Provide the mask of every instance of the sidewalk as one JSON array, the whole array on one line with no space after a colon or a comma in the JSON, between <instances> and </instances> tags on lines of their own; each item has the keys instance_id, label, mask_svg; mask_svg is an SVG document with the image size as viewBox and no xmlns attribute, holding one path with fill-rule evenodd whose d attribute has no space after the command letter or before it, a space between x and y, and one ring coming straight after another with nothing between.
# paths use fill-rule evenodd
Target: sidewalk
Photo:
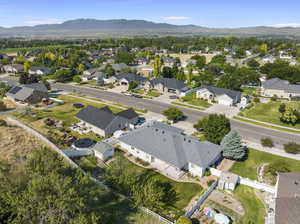
<instances>
[{"instance_id":1,"label":"sidewalk","mask_svg":"<svg viewBox=\"0 0 300 224\"><path fill-rule=\"evenodd\" d=\"M250 121L251 123L251 121L257 123L259 123L265 125L276 127L283 129L291 130L294 131L298 131L300 134L300 129L293 128L287 127L281 125L277 125L272 123L265 122L253 119L241 116L236 116L236 117L241 119Z\"/></svg>"},{"instance_id":2,"label":"sidewalk","mask_svg":"<svg viewBox=\"0 0 300 224\"><path fill-rule=\"evenodd\" d=\"M299 160L300 162L300 154L290 154L285 152L284 150L276 148L268 148L264 147L259 144L247 141L244 141L249 148L252 148L261 151L276 155L283 157L289 158L292 159Z\"/></svg>"}]
</instances>

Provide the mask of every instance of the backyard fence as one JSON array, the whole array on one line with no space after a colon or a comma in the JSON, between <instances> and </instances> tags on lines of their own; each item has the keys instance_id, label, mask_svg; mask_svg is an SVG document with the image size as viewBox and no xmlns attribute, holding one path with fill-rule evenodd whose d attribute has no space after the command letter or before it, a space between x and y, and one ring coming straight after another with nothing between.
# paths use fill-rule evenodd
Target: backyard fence
<instances>
[{"instance_id":1,"label":"backyard fence","mask_svg":"<svg viewBox=\"0 0 300 224\"><path fill-rule=\"evenodd\" d=\"M162 222L166 223L167 224L174 224L176 223L172 222L165 218L152 211L147 208L143 207L140 207L141 210L145 213L153 216L154 217L155 217Z\"/></svg>"},{"instance_id":2,"label":"backyard fence","mask_svg":"<svg viewBox=\"0 0 300 224\"><path fill-rule=\"evenodd\" d=\"M218 181L215 181L203 195L201 195L201 196L196 203L192 206L190 210L185 213L186 218L187 217L191 217L195 212L195 211L199 209L203 203L208 197L211 193L216 187L218 183Z\"/></svg>"},{"instance_id":3,"label":"backyard fence","mask_svg":"<svg viewBox=\"0 0 300 224\"><path fill-rule=\"evenodd\" d=\"M72 160L61 150L53 143L45 137L30 127L26 125L21 122L10 117L7 117L6 120L10 123L14 125L18 126L22 128L30 133L40 139L45 143L52 149L63 157L72 167L80 169L86 176L86 174L84 170L83 170ZM172 222L145 207L140 207L141 210L145 213L157 218L161 221L167 224L176 224ZM111 191L109 187L107 186L102 182L93 177L89 176L89 178L97 184L109 191ZM129 199L126 197L118 193L114 192L116 194L120 197L124 199Z\"/></svg>"},{"instance_id":4,"label":"backyard fence","mask_svg":"<svg viewBox=\"0 0 300 224\"><path fill-rule=\"evenodd\" d=\"M268 192L274 194L275 194L275 190L276 191L274 186L266 185L268 184L261 183L257 181L254 181L247 178L240 177L240 179L239 183L256 189Z\"/></svg>"}]
</instances>

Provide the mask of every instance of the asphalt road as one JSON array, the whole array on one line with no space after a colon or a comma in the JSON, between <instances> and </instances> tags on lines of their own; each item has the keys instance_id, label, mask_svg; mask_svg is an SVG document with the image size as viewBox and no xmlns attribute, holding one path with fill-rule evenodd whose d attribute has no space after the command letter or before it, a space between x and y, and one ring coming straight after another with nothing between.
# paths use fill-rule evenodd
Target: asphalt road
<instances>
[{"instance_id":1,"label":"asphalt road","mask_svg":"<svg viewBox=\"0 0 300 224\"><path fill-rule=\"evenodd\" d=\"M52 86L53 88L63 90L70 92L75 92L80 93L84 95L115 102L121 104L142 109L146 109L151 112L160 113L164 110L170 106L170 104L159 102L153 100L147 99L143 99L127 96L120 94L96 89L77 86L73 86L66 84L53 83ZM263 137L268 137L272 138L277 148L282 148L285 143L291 142L295 142L300 144L300 135L284 132L279 131L261 127L237 121L231 120L232 129L237 130L245 140L250 141L256 143L260 143L260 139ZM203 112L181 107L181 109L187 117L186 121L193 123L196 123L200 119L208 115L208 114Z\"/></svg>"}]
</instances>

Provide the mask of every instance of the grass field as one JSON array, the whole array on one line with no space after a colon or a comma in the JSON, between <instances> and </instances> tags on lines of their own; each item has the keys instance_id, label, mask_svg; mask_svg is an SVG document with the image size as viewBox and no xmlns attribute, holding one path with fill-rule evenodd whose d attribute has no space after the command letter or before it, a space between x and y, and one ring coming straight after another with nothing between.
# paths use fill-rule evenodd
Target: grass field
<instances>
[{"instance_id":1,"label":"grass field","mask_svg":"<svg viewBox=\"0 0 300 224\"><path fill-rule=\"evenodd\" d=\"M207 102L208 101L202 99L196 98L196 93L193 93L193 94L186 96L182 97L183 102L196 106L198 106L202 107L207 108L211 106L211 104Z\"/></svg>"},{"instance_id":2,"label":"grass field","mask_svg":"<svg viewBox=\"0 0 300 224\"><path fill-rule=\"evenodd\" d=\"M160 174L153 171L149 171L154 175L154 178L156 178L163 182L169 182L174 188L177 193L178 199L174 205L174 208L172 207L168 209L172 210L176 209L175 210L176 213L179 209L183 215L183 209L188 205L190 201L193 197L201 194L203 190L203 189L200 185L192 183L189 183L177 182L166 177ZM118 155L123 158L126 163L126 167L127 167L129 173L140 173L146 170L146 169L136 165L128 160L124 157L122 155Z\"/></svg>"},{"instance_id":3,"label":"grass field","mask_svg":"<svg viewBox=\"0 0 300 224\"><path fill-rule=\"evenodd\" d=\"M249 152L248 158L246 161L242 162L235 162L233 166L231 167L230 172L236 173L237 174L241 176L249 178L253 180L257 180L257 168L261 165L265 163L269 163L280 160L280 161L284 161L288 164L291 171L293 171L300 172L300 161L287 158L260 151L252 149L250 149Z\"/></svg>"},{"instance_id":4,"label":"grass field","mask_svg":"<svg viewBox=\"0 0 300 224\"><path fill-rule=\"evenodd\" d=\"M293 128L297 128L300 129L300 124L296 124L295 126L283 123L279 120L281 115L278 109L281 103L282 102L270 102L265 104L263 103L259 103L254 105L252 108L244 110L241 114L245 117L253 119L260 121L267 122L274 124ZM293 104L297 104L300 106L300 102L293 102Z\"/></svg>"},{"instance_id":5,"label":"grass field","mask_svg":"<svg viewBox=\"0 0 300 224\"><path fill-rule=\"evenodd\" d=\"M261 200L255 195L255 191L251 188L243 185L240 185L235 189L234 194L235 198L239 200L244 208L245 212L245 214L241 219L240 223L243 224L252 223L258 224L262 224L266 223L264 218L266 214L265 208Z\"/></svg>"}]
</instances>

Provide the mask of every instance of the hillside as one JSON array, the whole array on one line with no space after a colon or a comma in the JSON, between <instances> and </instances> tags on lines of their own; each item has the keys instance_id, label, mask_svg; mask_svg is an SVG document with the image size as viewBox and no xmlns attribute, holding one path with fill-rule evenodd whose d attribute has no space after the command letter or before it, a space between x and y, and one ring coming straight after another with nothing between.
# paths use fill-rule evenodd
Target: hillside
<instances>
[{"instance_id":1,"label":"hillside","mask_svg":"<svg viewBox=\"0 0 300 224\"><path fill-rule=\"evenodd\" d=\"M146 37L174 35L179 36L194 36L198 35L213 36L231 35L240 36L286 37L295 38L300 38L300 28L287 27L279 28L262 26L258 27L230 28L211 28L192 25L174 25L166 23L158 23L142 20L124 20L126 19L110 20L82 19L75 20L70 20L60 24L49 24L33 26L34 27L29 26L6 28L0 27L0 37L14 37L37 38L63 38L70 37L77 38L81 37L90 38L121 37L146 36Z\"/></svg>"}]
</instances>

